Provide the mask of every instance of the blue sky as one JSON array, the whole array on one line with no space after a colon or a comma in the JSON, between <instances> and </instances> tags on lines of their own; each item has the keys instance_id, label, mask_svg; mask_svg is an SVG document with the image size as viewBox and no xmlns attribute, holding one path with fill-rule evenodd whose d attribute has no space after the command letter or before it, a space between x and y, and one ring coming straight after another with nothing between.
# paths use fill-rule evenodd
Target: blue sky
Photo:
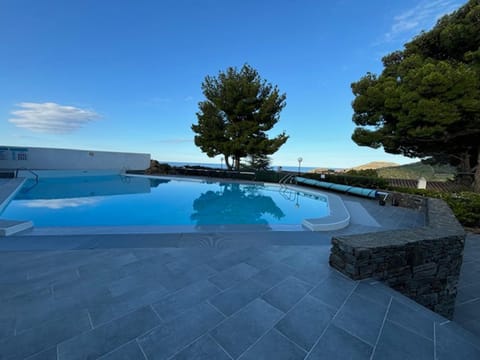
<instances>
[{"instance_id":1,"label":"blue sky","mask_svg":"<svg viewBox=\"0 0 480 360\"><path fill-rule=\"evenodd\" d=\"M429 30L441 15L451 12L466 2L455 0L339 0L330 2L315 0L292 1L282 0L81 0L0 0L0 145L52 147L150 153L155 160L168 161L220 163L220 158L210 159L194 146L191 125L197 121L198 102L203 100L201 84L206 75L214 75L230 66L240 67L246 62L258 70L262 78L276 85L287 94L287 105L271 135L285 131L291 138L273 157L273 165L297 165L297 157L302 157L304 166L349 167L372 161L391 161L403 164L414 160L355 145L350 138L353 131L350 84L369 72L379 73L382 69L381 57L399 48L422 30Z\"/></svg>"}]
</instances>

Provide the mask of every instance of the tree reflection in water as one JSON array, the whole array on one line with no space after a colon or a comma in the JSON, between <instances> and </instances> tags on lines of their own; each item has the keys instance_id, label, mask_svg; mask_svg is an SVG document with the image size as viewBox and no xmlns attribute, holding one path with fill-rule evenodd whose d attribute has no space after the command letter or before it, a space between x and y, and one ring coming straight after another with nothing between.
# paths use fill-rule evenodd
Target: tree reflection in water
<instances>
[{"instance_id":1,"label":"tree reflection in water","mask_svg":"<svg viewBox=\"0 0 480 360\"><path fill-rule=\"evenodd\" d=\"M161 184L165 184L170 182L171 181L170 179L154 178L150 178L148 179L150 183L150 187L155 188L159 186Z\"/></svg>"},{"instance_id":2,"label":"tree reflection in water","mask_svg":"<svg viewBox=\"0 0 480 360\"><path fill-rule=\"evenodd\" d=\"M277 219L282 219L285 215L281 209L274 202L271 197L263 195L259 192L258 187L254 185L247 186L233 183L235 184L220 184L223 189L219 191L208 191L202 194L193 203L194 212L190 218L195 221L197 226L220 224L253 224L268 225L268 221L261 216L268 214Z\"/></svg>"}]
</instances>

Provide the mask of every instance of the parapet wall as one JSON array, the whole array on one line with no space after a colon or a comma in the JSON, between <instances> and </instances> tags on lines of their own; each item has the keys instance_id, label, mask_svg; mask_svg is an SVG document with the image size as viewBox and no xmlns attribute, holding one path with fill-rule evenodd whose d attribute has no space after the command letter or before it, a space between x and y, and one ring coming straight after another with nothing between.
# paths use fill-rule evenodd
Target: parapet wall
<instances>
[{"instance_id":1,"label":"parapet wall","mask_svg":"<svg viewBox=\"0 0 480 360\"><path fill-rule=\"evenodd\" d=\"M462 263L465 238L465 232L454 216L447 204L443 200L427 198L425 202L426 226L414 229L397 230L355 235L333 237L330 259L330 265L355 280L363 279L371 277L382 281L398 291L436 312L450 319L453 317L458 280Z\"/></svg>"},{"instance_id":2,"label":"parapet wall","mask_svg":"<svg viewBox=\"0 0 480 360\"><path fill-rule=\"evenodd\" d=\"M112 170L116 171L137 170L146 170L150 165L150 154L113 152L86 150L24 147L0 146L0 170L13 170L20 169L43 170Z\"/></svg>"}]
</instances>

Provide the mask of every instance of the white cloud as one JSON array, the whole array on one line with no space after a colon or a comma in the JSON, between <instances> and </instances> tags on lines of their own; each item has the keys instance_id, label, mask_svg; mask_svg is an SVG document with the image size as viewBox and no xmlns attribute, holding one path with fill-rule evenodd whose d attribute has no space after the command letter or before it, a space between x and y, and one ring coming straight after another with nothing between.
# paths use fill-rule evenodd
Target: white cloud
<instances>
[{"instance_id":1,"label":"white cloud","mask_svg":"<svg viewBox=\"0 0 480 360\"><path fill-rule=\"evenodd\" d=\"M456 0L421 0L416 6L401 13L393 18L393 23L389 32L385 36L384 42L389 42L397 40L406 41L421 31L430 29L436 22L440 18L444 15L450 13L458 8L462 5L462 1Z\"/></svg>"},{"instance_id":2,"label":"white cloud","mask_svg":"<svg viewBox=\"0 0 480 360\"><path fill-rule=\"evenodd\" d=\"M10 112L14 117L7 120L18 127L27 129L35 132L59 134L68 133L75 131L91 121L98 119L101 116L92 110L78 108L71 106L65 106L54 103L36 103L26 102L18 104L21 109Z\"/></svg>"},{"instance_id":3,"label":"white cloud","mask_svg":"<svg viewBox=\"0 0 480 360\"><path fill-rule=\"evenodd\" d=\"M25 207L32 208L47 208L52 209L73 208L83 206L91 206L99 202L99 199L85 198L66 198L64 199L56 199L42 200L26 201L24 204Z\"/></svg>"}]
</instances>

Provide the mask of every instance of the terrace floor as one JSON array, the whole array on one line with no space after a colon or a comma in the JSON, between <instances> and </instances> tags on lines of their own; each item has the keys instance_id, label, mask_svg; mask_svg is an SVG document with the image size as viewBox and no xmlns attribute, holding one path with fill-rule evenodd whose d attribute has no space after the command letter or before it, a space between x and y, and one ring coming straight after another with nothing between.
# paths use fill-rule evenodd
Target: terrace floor
<instances>
[{"instance_id":1,"label":"terrace floor","mask_svg":"<svg viewBox=\"0 0 480 360\"><path fill-rule=\"evenodd\" d=\"M69 235L37 229L0 240L0 359L243 359L480 359L480 236L468 234L454 320L449 321L374 280L353 281L329 267L330 237L335 233L296 232L233 232L144 234L85 234ZM415 211L388 206L382 208L372 201L342 196L352 217L350 226L334 234L343 234L422 226L424 218Z\"/></svg>"},{"instance_id":2,"label":"terrace floor","mask_svg":"<svg viewBox=\"0 0 480 360\"><path fill-rule=\"evenodd\" d=\"M381 359L480 359L480 261L480 238L472 235L468 237L455 320L451 322L426 309L380 283L370 280L355 282L328 267L329 243L320 238L315 245L309 245L305 233L284 232L274 239L244 244L234 234L185 234L173 244L173 235L163 235L165 247L157 245L162 239L155 235L130 236L77 236L78 249L68 250L28 250L28 246L15 250L0 251L0 359L80 359L87 358L118 359ZM36 240L53 246L58 239L38 236ZM243 234L254 239L256 234Z\"/></svg>"}]
</instances>

